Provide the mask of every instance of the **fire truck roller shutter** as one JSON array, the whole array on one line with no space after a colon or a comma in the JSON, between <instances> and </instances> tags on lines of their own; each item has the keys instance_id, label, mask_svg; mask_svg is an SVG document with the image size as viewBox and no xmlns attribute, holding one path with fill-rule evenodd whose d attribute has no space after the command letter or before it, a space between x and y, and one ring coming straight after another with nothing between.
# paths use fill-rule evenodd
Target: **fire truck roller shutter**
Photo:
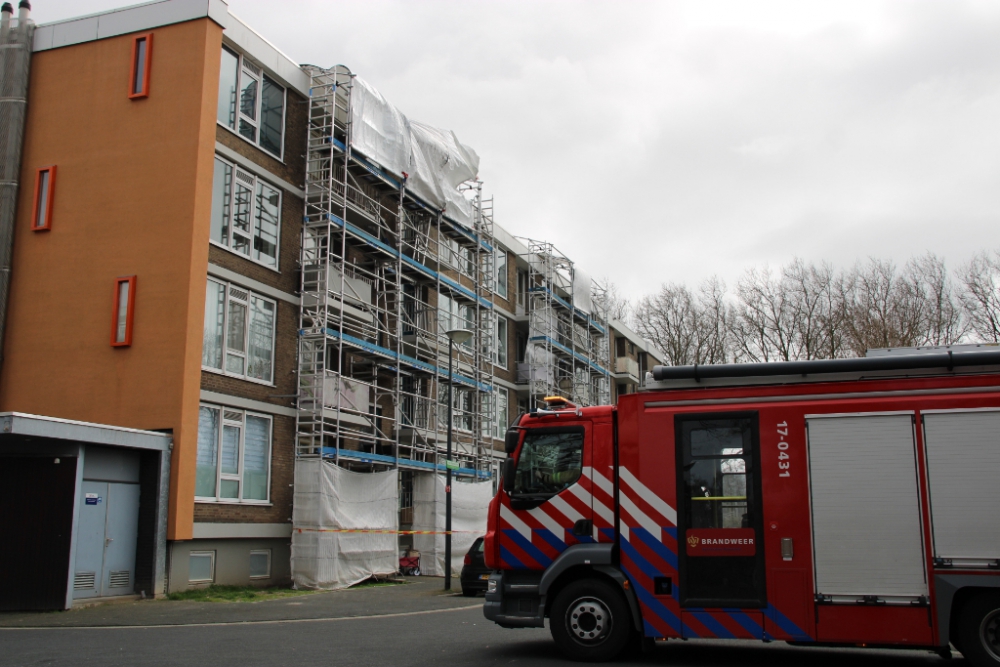
<instances>
[{"instance_id":1,"label":"fire truck roller shutter","mask_svg":"<svg viewBox=\"0 0 1000 667\"><path fill-rule=\"evenodd\" d=\"M923 416L934 554L935 558L978 561L981 568L988 565L985 561L1000 559L1000 534L990 521L984 521L984 513L990 513L1000 506L1000 411L994 410L926 412ZM975 563L962 563L971 567Z\"/></svg>"},{"instance_id":2,"label":"fire truck roller shutter","mask_svg":"<svg viewBox=\"0 0 1000 667\"><path fill-rule=\"evenodd\" d=\"M827 596L877 596L881 598L912 598L927 595L917 477L913 414L807 415L816 582L816 593Z\"/></svg>"}]
</instances>

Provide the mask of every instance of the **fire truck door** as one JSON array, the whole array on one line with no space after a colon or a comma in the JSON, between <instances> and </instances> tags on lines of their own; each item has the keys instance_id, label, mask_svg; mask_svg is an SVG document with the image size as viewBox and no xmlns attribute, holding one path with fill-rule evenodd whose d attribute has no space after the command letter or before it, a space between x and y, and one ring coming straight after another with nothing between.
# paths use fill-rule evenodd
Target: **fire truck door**
<instances>
[{"instance_id":1,"label":"fire truck door","mask_svg":"<svg viewBox=\"0 0 1000 667\"><path fill-rule=\"evenodd\" d=\"M763 525L759 456L758 422L756 413L677 415L675 424L677 463L679 596L681 606L687 608L760 608L766 605L765 571L762 544Z\"/></svg>"}]
</instances>

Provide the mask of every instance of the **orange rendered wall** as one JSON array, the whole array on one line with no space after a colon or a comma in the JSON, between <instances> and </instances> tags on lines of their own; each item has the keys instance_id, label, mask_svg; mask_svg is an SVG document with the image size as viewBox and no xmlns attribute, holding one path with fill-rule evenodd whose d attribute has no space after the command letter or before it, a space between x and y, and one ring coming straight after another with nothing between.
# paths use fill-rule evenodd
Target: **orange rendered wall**
<instances>
[{"instance_id":1,"label":"orange rendered wall","mask_svg":"<svg viewBox=\"0 0 1000 667\"><path fill-rule=\"evenodd\" d=\"M0 378L0 409L144 429L171 429L174 435L168 531L168 539L191 539L203 323L218 82L222 28L206 18L154 29L149 98L129 100L132 36L127 35L36 53L32 59L28 111L15 237L11 291ZM115 277L137 275L132 346L115 348L110 345ZM35 170L50 163L58 166L50 232L30 230Z\"/></svg>"}]
</instances>

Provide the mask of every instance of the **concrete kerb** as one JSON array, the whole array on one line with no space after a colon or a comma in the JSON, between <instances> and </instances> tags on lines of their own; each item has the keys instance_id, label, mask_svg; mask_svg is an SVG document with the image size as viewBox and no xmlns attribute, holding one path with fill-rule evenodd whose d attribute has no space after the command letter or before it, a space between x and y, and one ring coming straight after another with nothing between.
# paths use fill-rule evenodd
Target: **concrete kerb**
<instances>
[{"instance_id":1,"label":"concrete kerb","mask_svg":"<svg viewBox=\"0 0 1000 667\"><path fill-rule=\"evenodd\" d=\"M481 606L459 594L443 592L441 578L423 577L406 577L406 583L392 586L358 588L249 602L220 602L149 600L100 605L63 612L17 612L0 614L0 630L61 628L160 627L234 625L238 624L317 622L444 612Z\"/></svg>"}]
</instances>

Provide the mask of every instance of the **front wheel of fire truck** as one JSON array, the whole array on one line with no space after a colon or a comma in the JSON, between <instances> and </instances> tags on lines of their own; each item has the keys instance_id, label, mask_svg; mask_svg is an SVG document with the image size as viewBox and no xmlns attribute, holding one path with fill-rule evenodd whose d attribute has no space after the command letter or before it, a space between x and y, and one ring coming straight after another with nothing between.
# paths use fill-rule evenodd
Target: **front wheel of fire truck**
<instances>
[{"instance_id":1,"label":"front wheel of fire truck","mask_svg":"<svg viewBox=\"0 0 1000 667\"><path fill-rule=\"evenodd\" d=\"M979 594L967 602L961 610L959 620L959 644L964 657L975 667L1000 667L1000 595L993 592Z\"/></svg>"},{"instance_id":2,"label":"front wheel of fire truck","mask_svg":"<svg viewBox=\"0 0 1000 667\"><path fill-rule=\"evenodd\" d=\"M597 579L585 579L568 584L556 597L550 611L550 630L554 640L563 653L576 661L599 662L614 659L626 646L630 637L631 620L627 603L622 594L607 582Z\"/></svg>"}]
</instances>

